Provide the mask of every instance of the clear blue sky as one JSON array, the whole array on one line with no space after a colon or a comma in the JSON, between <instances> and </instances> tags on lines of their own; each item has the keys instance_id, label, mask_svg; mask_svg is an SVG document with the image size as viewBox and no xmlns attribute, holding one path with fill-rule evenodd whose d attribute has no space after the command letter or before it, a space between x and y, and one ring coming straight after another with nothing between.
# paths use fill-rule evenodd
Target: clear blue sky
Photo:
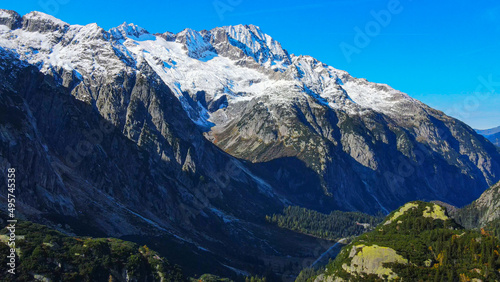
<instances>
[{"instance_id":1,"label":"clear blue sky","mask_svg":"<svg viewBox=\"0 0 500 282\"><path fill-rule=\"evenodd\" d=\"M169 0L157 1L35 0L13 1L0 0L1 8L12 9L22 14L35 10L44 11L72 24L86 24L96 22L105 29L119 25L124 21L136 23L153 33L167 31L178 32L187 27L199 30L218 26L238 24L255 24L279 41L290 53L310 55L334 67L348 71L354 76L366 78L371 81L386 83L430 105L462 120L475 128L488 128L500 125L500 85L491 84L489 88L482 85L481 78L500 82L500 2L492 0L467 1L463 0L378 0L288 1L237 0L179 1ZM369 42L355 41L357 29L370 31ZM390 16L390 20L375 24L373 12ZM351 46L355 48L356 53L345 55ZM495 89L497 93L488 93Z\"/></svg>"}]
</instances>

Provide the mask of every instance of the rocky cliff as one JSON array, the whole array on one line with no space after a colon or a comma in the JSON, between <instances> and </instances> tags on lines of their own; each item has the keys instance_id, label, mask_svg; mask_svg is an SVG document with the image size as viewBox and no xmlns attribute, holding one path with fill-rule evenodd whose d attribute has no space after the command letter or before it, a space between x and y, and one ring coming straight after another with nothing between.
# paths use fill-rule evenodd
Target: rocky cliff
<instances>
[{"instance_id":1,"label":"rocky cliff","mask_svg":"<svg viewBox=\"0 0 500 282\"><path fill-rule=\"evenodd\" d=\"M458 222L468 228L483 228L489 223L500 220L500 182L491 187L487 190L476 200L469 205L461 209L457 210L454 214L454 216Z\"/></svg>"}]
</instances>

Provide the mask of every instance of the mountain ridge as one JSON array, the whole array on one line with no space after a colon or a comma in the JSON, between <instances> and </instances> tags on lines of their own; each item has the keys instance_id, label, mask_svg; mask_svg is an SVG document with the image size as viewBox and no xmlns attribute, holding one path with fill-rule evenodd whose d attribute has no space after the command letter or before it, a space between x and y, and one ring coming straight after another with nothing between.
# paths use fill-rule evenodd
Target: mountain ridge
<instances>
[{"instance_id":1,"label":"mountain ridge","mask_svg":"<svg viewBox=\"0 0 500 282\"><path fill-rule=\"evenodd\" d=\"M482 135L498 147L500 147L500 126L491 129L481 130L476 129L476 132Z\"/></svg>"},{"instance_id":2,"label":"mountain ridge","mask_svg":"<svg viewBox=\"0 0 500 282\"><path fill-rule=\"evenodd\" d=\"M496 133L500 133L500 126L499 126L497 127L496 127L488 129L475 129L476 131L482 135L486 136L496 134Z\"/></svg>"}]
</instances>

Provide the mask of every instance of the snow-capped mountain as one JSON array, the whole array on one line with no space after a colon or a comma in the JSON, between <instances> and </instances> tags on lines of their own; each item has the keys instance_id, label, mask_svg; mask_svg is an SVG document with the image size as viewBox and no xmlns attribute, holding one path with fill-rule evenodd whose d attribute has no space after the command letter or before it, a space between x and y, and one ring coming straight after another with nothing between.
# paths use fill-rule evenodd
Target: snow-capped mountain
<instances>
[{"instance_id":1,"label":"snow-capped mountain","mask_svg":"<svg viewBox=\"0 0 500 282\"><path fill-rule=\"evenodd\" d=\"M359 112L366 108L394 114L411 114L411 111L396 111L400 108L419 103L408 96L387 86L371 84L363 80L354 79L345 72L326 65L308 56L291 56L272 38L253 25L240 25L199 32L187 29L175 35L151 35L147 30L132 24L125 23L107 32L92 23L86 26L70 25L48 15L38 12L32 12L22 18L4 11L1 16L3 22L13 22L18 25L23 22L27 25L26 29L3 30L3 47L17 52L21 59L33 64L40 64L43 72L53 68L63 68L84 75L86 79L108 71L111 76L129 66L136 68L145 62L150 64L168 86L176 91L180 97L182 92L195 93L199 91L205 92L207 102L212 102L223 95L230 102L236 103L242 100L250 100L279 88L283 90L269 96L278 102L290 101L298 95L287 95L282 91L290 91L315 96L317 100L332 108L338 108L352 112ZM193 120L206 117L202 108L184 103L186 110L194 115ZM97 48L101 53L96 56Z\"/></svg>"},{"instance_id":2,"label":"snow-capped mountain","mask_svg":"<svg viewBox=\"0 0 500 282\"><path fill-rule=\"evenodd\" d=\"M125 112L119 113L110 110L117 106L109 99L98 95L90 89L104 84L111 78L133 73L138 74L145 65L174 93L193 122L203 129L207 138L232 155L258 163L267 162L286 157L296 157L319 176L320 185L325 194L333 197L336 207L354 209L370 206L384 210L386 205L396 207L400 202L389 189L404 188L404 197L437 198L464 205L469 198L462 193L470 194L471 199L500 177L495 153L489 155L485 150L472 150L462 143L471 142L474 147L485 147L470 128L425 105L388 85L373 83L350 76L347 72L335 69L309 56L290 55L277 41L253 25L228 26L207 31L185 30L177 34L167 33L153 35L143 28L125 23L106 32L95 24L84 25L70 25L46 14L33 12L21 17L12 11L1 11L0 47L18 55L19 59L36 66L44 73L59 76L65 86L67 78L73 76L82 81L71 91L77 99L95 105L114 125L133 124ZM441 166L434 167L416 189L412 178L419 174L418 154L427 155L423 160L438 158L467 177L467 187L457 188L453 181L440 180L436 183L435 174L440 174ZM374 205L354 205L334 182L350 180L340 186L362 186L361 194L366 193ZM334 181L328 180L333 174L350 175L351 171L360 171L354 182L350 176ZM402 175L400 165L407 162L417 171L408 176ZM393 158L400 159L399 163L386 159L382 151L394 152ZM337 167L342 161L351 164ZM123 103L128 103L122 97L116 96ZM388 171L396 176L387 177ZM131 139L133 134L125 130Z\"/></svg>"},{"instance_id":3,"label":"snow-capped mountain","mask_svg":"<svg viewBox=\"0 0 500 282\"><path fill-rule=\"evenodd\" d=\"M239 258L241 254L285 259L298 255L272 241L280 231L269 231L261 223L263 216L291 204L328 212L335 209L366 211L370 213L387 212L411 200L439 200L458 205L468 204L500 178L500 155L496 148L475 133L470 127L388 86L357 78L308 56L291 55L274 39L254 25L230 26L201 31L187 29L179 33L150 34L146 29L126 23L106 31L95 24L71 25L38 11L21 16L12 11L0 10L0 78L2 110L18 116L18 124L2 116L0 168L18 164L31 186L23 189L24 213L46 220L55 214L69 216L77 222L97 217L93 225L110 236L141 235L143 226L154 227L154 232L169 233L195 246L194 254L202 251L234 260L218 262L238 268L247 267ZM299 236L290 239L302 252L299 256L306 256L307 239ZM104 133L102 123L112 128L111 133ZM30 183L26 175L37 175ZM253 251L247 246L260 246ZM86 152L85 145L94 149ZM227 239L234 249L227 247Z\"/></svg>"}]
</instances>

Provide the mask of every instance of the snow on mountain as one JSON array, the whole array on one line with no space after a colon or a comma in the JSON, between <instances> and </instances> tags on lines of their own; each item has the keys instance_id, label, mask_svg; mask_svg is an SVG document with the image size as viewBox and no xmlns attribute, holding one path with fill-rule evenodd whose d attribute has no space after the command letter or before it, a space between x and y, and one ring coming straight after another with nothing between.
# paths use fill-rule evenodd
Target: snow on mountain
<instances>
[{"instance_id":1,"label":"snow on mountain","mask_svg":"<svg viewBox=\"0 0 500 282\"><path fill-rule=\"evenodd\" d=\"M10 13L6 10L0 10L0 17L1 19L5 18L9 18L11 17L11 13Z\"/></svg>"},{"instance_id":2,"label":"snow on mountain","mask_svg":"<svg viewBox=\"0 0 500 282\"><path fill-rule=\"evenodd\" d=\"M120 26L110 29L109 32L113 38L118 40L127 38L128 37L133 38L136 40L153 40L154 38L147 30L134 24L129 24L125 22L120 25Z\"/></svg>"},{"instance_id":3,"label":"snow on mountain","mask_svg":"<svg viewBox=\"0 0 500 282\"><path fill-rule=\"evenodd\" d=\"M204 37L197 31L190 29L186 29L179 33L176 37L176 42L184 45L184 49L186 50L189 57L196 59L204 60L208 60L215 55L215 51L210 43L206 41Z\"/></svg>"},{"instance_id":4,"label":"snow on mountain","mask_svg":"<svg viewBox=\"0 0 500 282\"><path fill-rule=\"evenodd\" d=\"M57 67L67 71L90 78L94 76L99 76L110 73L115 74L120 72L126 69L126 65L116 54L117 52L110 42L110 36L106 31L94 24L89 24L85 26L76 25L66 26L57 21L54 23L60 27L64 25L65 29L50 33L31 31L27 28L8 30L3 28L0 32L0 46L18 54L21 59L38 66L42 72L49 72L53 71L57 72ZM50 29L54 28L45 22L44 26ZM49 19L51 18L37 17L44 19ZM95 55L97 50L100 55Z\"/></svg>"},{"instance_id":5,"label":"snow on mountain","mask_svg":"<svg viewBox=\"0 0 500 282\"><path fill-rule=\"evenodd\" d=\"M223 28L233 40L231 42L234 46L239 47L249 56L253 57L257 62L264 64L268 67L272 67L274 65L279 64L278 70L281 70L290 64L290 58L288 54L281 46L278 42L268 35L263 33L259 27L252 25L238 25L234 26L227 26Z\"/></svg>"},{"instance_id":6,"label":"snow on mountain","mask_svg":"<svg viewBox=\"0 0 500 282\"><path fill-rule=\"evenodd\" d=\"M4 25L10 29L15 28L20 28L21 26L21 17L17 12L8 10L1 10L0 8L0 26L4 26Z\"/></svg>"},{"instance_id":7,"label":"snow on mountain","mask_svg":"<svg viewBox=\"0 0 500 282\"><path fill-rule=\"evenodd\" d=\"M0 31L0 46L16 52L22 59L39 66L42 71L48 71L54 68L61 68L89 78L105 74L117 74L128 67L128 71L137 70L142 63L148 63L169 87L174 90L192 119L198 124L210 127L211 112L224 109L224 103L240 103L264 95L276 103L289 103L297 96L310 96L328 107L344 110L350 113L362 113L364 109L372 109L392 116L406 113L407 107L418 108L419 103L408 96L385 85L377 84L354 78L347 73L324 64L311 57L289 55L278 42L254 25L229 26L201 32L187 29L175 35L170 33L151 35L146 29L126 23L106 31L94 24L84 26L68 24L44 13L32 12L24 16L22 28L16 28L1 19L11 19L16 16L5 10L0 11L0 21L4 26ZM203 92L204 100L193 102L186 96L194 96ZM209 109L210 102L219 106Z\"/></svg>"},{"instance_id":8,"label":"snow on mountain","mask_svg":"<svg viewBox=\"0 0 500 282\"><path fill-rule=\"evenodd\" d=\"M59 32L65 32L69 25L69 24L58 19L52 16L39 12L35 11L27 14L22 17L23 24L23 29L32 32L48 33Z\"/></svg>"},{"instance_id":9,"label":"snow on mountain","mask_svg":"<svg viewBox=\"0 0 500 282\"><path fill-rule=\"evenodd\" d=\"M37 11L33 11L23 16L23 20L26 21L40 21L45 23L54 25L59 26L68 26L69 24L65 22L50 15L40 12ZM7 13L4 9L3 13Z\"/></svg>"},{"instance_id":10,"label":"snow on mountain","mask_svg":"<svg viewBox=\"0 0 500 282\"><path fill-rule=\"evenodd\" d=\"M349 95L352 100L363 107L387 114L390 116L407 115L414 115L418 112L422 111L423 104L406 94L392 88L385 84L381 84L371 83L364 79L347 80L342 86L342 87Z\"/></svg>"}]
</instances>

